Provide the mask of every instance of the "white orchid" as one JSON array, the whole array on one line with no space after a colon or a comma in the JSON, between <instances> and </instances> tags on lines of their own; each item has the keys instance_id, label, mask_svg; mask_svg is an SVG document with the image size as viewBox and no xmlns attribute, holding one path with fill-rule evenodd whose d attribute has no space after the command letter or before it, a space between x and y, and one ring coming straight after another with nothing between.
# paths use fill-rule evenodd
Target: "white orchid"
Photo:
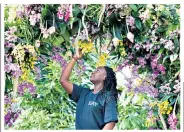
<instances>
[{"instance_id":1,"label":"white orchid","mask_svg":"<svg viewBox=\"0 0 184 132\"><path fill-rule=\"evenodd\" d=\"M16 11L16 7L11 7L10 9L9 7L8 17L9 15L8 20L9 24L10 23L14 21L17 15Z\"/></svg>"},{"instance_id":2,"label":"white orchid","mask_svg":"<svg viewBox=\"0 0 184 132\"><path fill-rule=\"evenodd\" d=\"M38 47L36 48L40 47L40 40L36 40L35 45L35 47Z\"/></svg>"},{"instance_id":3,"label":"white orchid","mask_svg":"<svg viewBox=\"0 0 184 132\"><path fill-rule=\"evenodd\" d=\"M133 44L134 41L134 34L130 32L128 32L127 37Z\"/></svg>"},{"instance_id":4,"label":"white orchid","mask_svg":"<svg viewBox=\"0 0 184 132\"><path fill-rule=\"evenodd\" d=\"M49 34L51 34L55 33L56 30L54 26L50 27L47 31Z\"/></svg>"},{"instance_id":5,"label":"white orchid","mask_svg":"<svg viewBox=\"0 0 184 132\"><path fill-rule=\"evenodd\" d=\"M150 15L150 13L149 9L146 9L145 12L144 12L139 15L139 19L140 17L142 21L143 20L144 23L145 21L145 20L149 19Z\"/></svg>"},{"instance_id":6,"label":"white orchid","mask_svg":"<svg viewBox=\"0 0 184 132\"><path fill-rule=\"evenodd\" d=\"M170 40L168 41L167 41L165 46L163 47L165 48L172 51L173 49L174 51L175 46L174 48L174 43Z\"/></svg>"},{"instance_id":7,"label":"white orchid","mask_svg":"<svg viewBox=\"0 0 184 132\"><path fill-rule=\"evenodd\" d=\"M116 47L118 46L120 40L116 37L115 36L112 40L113 45Z\"/></svg>"}]
</instances>

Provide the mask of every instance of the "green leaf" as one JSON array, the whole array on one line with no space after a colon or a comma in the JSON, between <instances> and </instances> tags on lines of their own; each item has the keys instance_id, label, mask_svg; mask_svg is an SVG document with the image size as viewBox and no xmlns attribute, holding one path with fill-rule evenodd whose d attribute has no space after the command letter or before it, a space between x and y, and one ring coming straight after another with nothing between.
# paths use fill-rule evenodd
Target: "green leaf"
<instances>
[{"instance_id":1,"label":"green leaf","mask_svg":"<svg viewBox=\"0 0 184 132\"><path fill-rule=\"evenodd\" d=\"M135 12L139 11L138 10L136 5L134 4L130 4L129 7Z\"/></svg>"},{"instance_id":2,"label":"green leaf","mask_svg":"<svg viewBox=\"0 0 184 132\"><path fill-rule=\"evenodd\" d=\"M179 42L177 38L174 38L174 43L176 48L179 47Z\"/></svg>"},{"instance_id":3,"label":"green leaf","mask_svg":"<svg viewBox=\"0 0 184 132\"><path fill-rule=\"evenodd\" d=\"M55 37L54 42L53 40L53 45L57 46L64 42L64 40L62 36L58 36L60 37Z\"/></svg>"},{"instance_id":4,"label":"green leaf","mask_svg":"<svg viewBox=\"0 0 184 132\"><path fill-rule=\"evenodd\" d=\"M120 31L121 28L117 26L113 26L115 27L115 33L116 37L120 40L122 40L121 33L121 29Z\"/></svg>"},{"instance_id":5,"label":"green leaf","mask_svg":"<svg viewBox=\"0 0 184 132\"><path fill-rule=\"evenodd\" d=\"M9 89L13 88L12 80L8 77L7 76L6 81L5 89L7 92L7 89Z\"/></svg>"},{"instance_id":6,"label":"green leaf","mask_svg":"<svg viewBox=\"0 0 184 132\"><path fill-rule=\"evenodd\" d=\"M70 34L67 30L63 35L62 33L62 38L63 36L64 40L69 42L70 40Z\"/></svg>"},{"instance_id":7,"label":"green leaf","mask_svg":"<svg viewBox=\"0 0 184 132\"><path fill-rule=\"evenodd\" d=\"M156 32L161 33L166 32L168 30L168 26L166 26L162 25L158 27L156 31Z\"/></svg>"},{"instance_id":8,"label":"green leaf","mask_svg":"<svg viewBox=\"0 0 184 132\"><path fill-rule=\"evenodd\" d=\"M165 96L160 100L163 101L170 99L169 98L173 96L177 96L177 94L173 93L170 94Z\"/></svg>"},{"instance_id":9,"label":"green leaf","mask_svg":"<svg viewBox=\"0 0 184 132\"><path fill-rule=\"evenodd\" d=\"M137 5L139 10L141 8L142 8L146 6L145 4L141 4Z\"/></svg>"},{"instance_id":10,"label":"green leaf","mask_svg":"<svg viewBox=\"0 0 184 132\"><path fill-rule=\"evenodd\" d=\"M136 18L135 21L136 26L141 32L142 30L142 24L140 19L138 18Z\"/></svg>"},{"instance_id":11,"label":"green leaf","mask_svg":"<svg viewBox=\"0 0 184 132\"><path fill-rule=\"evenodd\" d=\"M172 105L176 102L176 98L170 98L169 101L170 101L170 105Z\"/></svg>"},{"instance_id":12,"label":"green leaf","mask_svg":"<svg viewBox=\"0 0 184 132\"><path fill-rule=\"evenodd\" d=\"M170 55L166 56L163 58L163 62L162 62L164 65L165 60L171 56L168 56Z\"/></svg>"},{"instance_id":13,"label":"green leaf","mask_svg":"<svg viewBox=\"0 0 184 132\"><path fill-rule=\"evenodd\" d=\"M77 4L73 9L72 12L74 17L78 17L77 16L80 12L80 10Z\"/></svg>"},{"instance_id":14,"label":"green leaf","mask_svg":"<svg viewBox=\"0 0 184 132\"><path fill-rule=\"evenodd\" d=\"M166 19L170 16L170 12L168 11L163 11L162 10L161 17Z\"/></svg>"},{"instance_id":15,"label":"green leaf","mask_svg":"<svg viewBox=\"0 0 184 132\"><path fill-rule=\"evenodd\" d=\"M60 27L60 33L63 34L65 33L66 29L66 24L62 23L61 23L59 27Z\"/></svg>"}]
</instances>

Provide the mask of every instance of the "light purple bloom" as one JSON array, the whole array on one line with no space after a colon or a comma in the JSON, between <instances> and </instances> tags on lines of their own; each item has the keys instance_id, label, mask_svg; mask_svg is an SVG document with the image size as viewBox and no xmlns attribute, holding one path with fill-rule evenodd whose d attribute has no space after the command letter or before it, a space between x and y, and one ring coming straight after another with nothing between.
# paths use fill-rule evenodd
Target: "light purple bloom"
<instances>
[{"instance_id":1,"label":"light purple bloom","mask_svg":"<svg viewBox=\"0 0 184 132\"><path fill-rule=\"evenodd\" d=\"M135 44L134 47L137 51L138 50L143 47L139 44Z\"/></svg>"},{"instance_id":2,"label":"light purple bloom","mask_svg":"<svg viewBox=\"0 0 184 132\"><path fill-rule=\"evenodd\" d=\"M23 16L23 12L20 10L16 12L18 18L22 18Z\"/></svg>"},{"instance_id":3,"label":"light purple bloom","mask_svg":"<svg viewBox=\"0 0 184 132\"><path fill-rule=\"evenodd\" d=\"M83 66L82 69L84 71L86 71L86 66Z\"/></svg>"},{"instance_id":4,"label":"light purple bloom","mask_svg":"<svg viewBox=\"0 0 184 132\"><path fill-rule=\"evenodd\" d=\"M26 17L27 16L30 14L31 10L31 9L30 5L24 5L25 13Z\"/></svg>"},{"instance_id":5,"label":"light purple bloom","mask_svg":"<svg viewBox=\"0 0 184 132\"><path fill-rule=\"evenodd\" d=\"M4 117L6 125L10 120L11 118L11 113L9 111L5 116L6 117Z\"/></svg>"},{"instance_id":6,"label":"light purple bloom","mask_svg":"<svg viewBox=\"0 0 184 132\"><path fill-rule=\"evenodd\" d=\"M130 15L127 19L127 22L129 26L134 26L135 22L135 18L131 16Z\"/></svg>"},{"instance_id":7,"label":"light purple bloom","mask_svg":"<svg viewBox=\"0 0 184 132\"><path fill-rule=\"evenodd\" d=\"M148 51L153 47L153 44L150 44L150 42L146 42L146 45L143 45L143 48L147 49L145 50Z\"/></svg>"},{"instance_id":8,"label":"light purple bloom","mask_svg":"<svg viewBox=\"0 0 184 132\"><path fill-rule=\"evenodd\" d=\"M145 59L143 57L139 57L137 58L138 60L140 65L144 67L146 63Z\"/></svg>"},{"instance_id":9,"label":"light purple bloom","mask_svg":"<svg viewBox=\"0 0 184 132\"><path fill-rule=\"evenodd\" d=\"M7 95L5 95L4 98L4 103L7 104L11 104L11 98Z\"/></svg>"},{"instance_id":10,"label":"light purple bloom","mask_svg":"<svg viewBox=\"0 0 184 132\"><path fill-rule=\"evenodd\" d=\"M40 80L41 76L41 72L40 67L35 67L34 73L35 71L36 75L36 79L39 80Z\"/></svg>"},{"instance_id":11,"label":"light purple bloom","mask_svg":"<svg viewBox=\"0 0 184 132\"><path fill-rule=\"evenodd\" d=\"M138 66L136 65L134 66L133 67L132 72L135 73L139 72L138 71Z\"/></svg>"},{"instance_id":12,"label":"light purple bloom","mask_svg":"<svg viewBox=\"0 0 184 132\"><path fill-rule=\"evenodd\" d=\"M18 89L19 94L22 95L23 95L26 89L28 89L30 94L32 94L32 95L36 93L36 88L32 83L26 82L21 82L23 83L19 84Z\"/></svg>"},{"instance_id":13,"label":"light purple bloom","mask_svg":"<svg viewBox=\"0 0 184 132\"><path fill-rule=\"evenodd\" d=\"M30 25L35 26L36 22L39 22L41 18L41 14L39 12L38 14L34 14L29 16Z\"/></svg>"},{"instance_id":14,"label":"light purple bloom","mask_svg":"<svg viewBox=\"0 0 184 132\"><path fill-rule=\"evenodd\" d=\"M11 124L13 123L9 122L8 125L10 127L13 125Z\"/></svg>"},{"instance_id":15,"label":"light purple bloom","mask_svg":"<svg viewBox=\"0 0 184 132\"><path fill-rule=\"evenodd\" d=\"M134 58L133 54L128 54L128 59L130 59L130 60Z\"/></svg>"},{"instance_id":16,"label":"light purple bloom","mask_svg":"<svg viewBox=\"0 0 184 132\"><path fill-rule=\"evenodd\" d=\"M151 55L151 54L148 54L144 56L146 57L144 58L149 59Z\"/></svg>"},{"instance_id":17,"label":"light purple bloom","mask_svg":"<svg viewBox=\"0 0 184 132\"><path fill-rule=\"evenodd\" d=\"M15 46L13 43L5 42L4 46L10 48Z\"/></svg>"},{"instance_id":18,"label":"light purple bloom","mask_svg":"<svg viewBox=\"0 0 184 132\"><path fill-rule=\"evenodd\" d=\"M152 56L151 59L151 65L152 69L153 69L157 68L158 62L157 64L158 58L158 56L156 55L154 56Z\"/></svg>"},{"instance_id":19,"label":"light purple bloom","mask_svg":"<svg viewBox=\"0 0 184 132\"><path fill-rule=\"evenodd\" d=\"M122 70L125 66L129 66L130 64L129 65L129 60L125 60L122 64L118 65L117 70L118 71Z\"/></svg>"},{"instance_id":20,"label":"light purple bloom","mask_svg":"<svg viewBox=\"0 0 184 132\"><path fill-rule=\"evenodd\" d=\"M18 77L22 75L22 71L20 70L20 66L18 64L14 63L8 63L10 64L5 64L4 68L5 72L10 73L10 71L13 77Z\"/></svg>"},{"instance_id":21,"label":"light purple bloom","mask_svg":"<svg viewBox=\"0 0 184 132\"><path fill-rule=\"evenodd\" d=\"M57 55L52 56L52 59L56 61L61 63L63 61L63 57L58 53L55 54Z\"/></svg>"},{"instance_id":22,"label":"light purple bloom","mask_svg":"<svg viewBox=\"0 0 184 132\"><path fill-rule=\"evenodd\" d=\"M148 118L151 118L153 115L153 110L150 110L148 113Z\"/></svg>"},{"instance_id":23,"label":"light purple bloom","mask_svg":"<svg viewBox=\"0 0 184 132\"><path fill-rule=\"evenodd\" d=\"M11 63L12 61L12 56L9 55L9 57L6 53L5 55L5 59L7 63Z\"/></svg>"},{"instance_id":24,"label":"light purple bloom","mask_svg":"<svg viewBox=\"0 0 184 132\"><path fill-rule=\"evenodd\" d=\"M152 61L151 64L152 69L155 69L157 66L157 61Z\"/></svg>"},{"instance_id":25,"label":"light purple bloom","mask_svg":"<svg viewBox=\"0 0 184 132\"><path fill-rule=\"evenodd\" d=\"M47 65L47 57L44 55L39 55L41 56L37 59L40 61L45 65Z\"/></svg>"},{"instance_id":26,"label":"light purple bloom","mask_svg":"<svg viewBox=\"0 0 184 132\"><path fill-rule=\"evenodd\" d=\"M52 51L54 54L57 54L58 52L61 53L65 51L65 50L66 49L62 48L56 46L53 46Z\"/></svg>"},{"instance_id":27,"label":"light purple bloom","mask_svg":"<svg viewBox=\"0 0 184 132\"><path fill-rule=\"evenodd\" d=\"M16 42L17 40L17 36L14 35L9 32L11 31L6 31L5 34L5 43L6 41L11 42Z\"/></svg>"},{"instance_id":28,"label":"light purple bloom","mask_svg":"<svg viewBox=\"0 0 184 132\"><path fill-rule=\"evenodd\" d=\"M153 72L152 76L153 74L153 79L156 79L158 77L159 73L159 72L160 71L157 70L153 71Z\"/></svg>"}]
</instances>

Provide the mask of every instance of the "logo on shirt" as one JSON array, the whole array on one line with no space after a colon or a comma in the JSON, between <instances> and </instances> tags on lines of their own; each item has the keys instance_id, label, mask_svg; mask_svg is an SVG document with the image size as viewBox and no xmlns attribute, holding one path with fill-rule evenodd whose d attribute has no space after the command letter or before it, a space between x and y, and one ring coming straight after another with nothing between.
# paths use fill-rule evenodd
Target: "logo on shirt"
<instances>
[{"instance_id":1,"label":"logo on shirt","mask_svg":"<svg viewBox=\"0 0 184 132\"><path fill-rule=\"evenodd\" d=\"M92 105L95 106L99 104L93 101L89 101L88 104L88 105Z\"/></svg>"}]
</instances>

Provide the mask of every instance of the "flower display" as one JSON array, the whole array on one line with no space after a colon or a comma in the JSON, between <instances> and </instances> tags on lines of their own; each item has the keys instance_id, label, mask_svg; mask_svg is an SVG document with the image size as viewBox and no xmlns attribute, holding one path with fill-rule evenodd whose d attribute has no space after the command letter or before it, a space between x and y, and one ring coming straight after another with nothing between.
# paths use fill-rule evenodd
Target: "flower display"
<instances>
[{"instance_id":1,"label":"flower display","mask_svg":"<svg viewBox=\"0 0 184 132\"><path fill-rule=\"evenodd\" d=\"M181 96L180 75L180 19L180 4L174 4L102 4L36 4L10 5L8 4L4 6L4 67L5 76L4 99L4 117L5 121L4 125L6 130L20 130L37 129L44 130L51 129L55 130L68 129L74 129L76 104L69 99L67 94L60 84L60 76L74 54L80 50L82 54L82 58L77 61L71 74L70 81L78 84L83 85L87 88L93 88L89 78L89 74L99 66L110 66L116 74L118 94L117 107L119 115L115 128L119 130L132 130L136 129L143 130L157 130L168 129L175 130L180 129L180 122L179 117L181 112L180 107L180 103L176 98ZM35 118L39 114L40 118Z\"/></svg>"}]
</instances>

